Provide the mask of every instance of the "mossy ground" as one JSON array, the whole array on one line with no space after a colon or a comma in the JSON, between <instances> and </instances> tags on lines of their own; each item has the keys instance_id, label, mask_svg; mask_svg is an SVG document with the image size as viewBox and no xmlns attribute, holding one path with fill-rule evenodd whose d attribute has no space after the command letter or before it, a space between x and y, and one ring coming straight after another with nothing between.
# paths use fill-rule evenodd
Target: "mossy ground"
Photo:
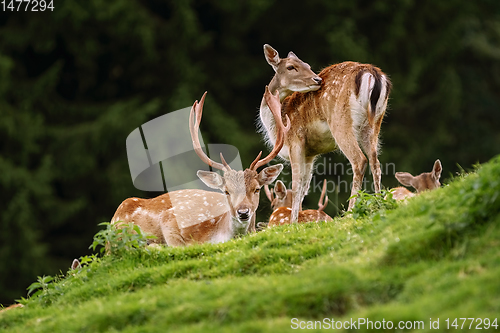
<instances>
[{"instance_id":1,"label":"mossy ground","mask_svg":"<svg viewBox=\"0 0 500 333\"><path fill-rule=\"evenodd\" d=\"M27 302L26 307L0 313L0 328L6 332L234 332L291 331L293 318L305 325L328 318L344 321L366 318L370 320L412 323L422 321L425 332L430 330L430 321L440 320L439 328L431 331L447 331L446 318L500 318L500 158L496 158L476 172L458 177L442 188L416 197L390 211L381 210L369 216L357 219L347 216L331 222L277 227L222 244L208 244L183 248L148 248L105 257L67 275L45 292ZM451 327L452 331L469 330L470 320L462 329L460 320L457 329ZM373 331L370 327L358 326L352 330Z\"/></svg>"}]
</instances>

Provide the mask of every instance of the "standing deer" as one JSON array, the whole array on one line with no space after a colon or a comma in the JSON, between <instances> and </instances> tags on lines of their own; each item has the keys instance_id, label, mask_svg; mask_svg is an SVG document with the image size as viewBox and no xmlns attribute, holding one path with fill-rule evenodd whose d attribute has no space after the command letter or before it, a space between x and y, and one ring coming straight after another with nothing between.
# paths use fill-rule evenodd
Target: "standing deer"
<instances>
[{"instance_id":1,"label":"standing deer","mask_svg":"<svg viewBox=\"0 0 500 333\"><path fill-rule=\"evenodd\" d=\"M223 170L223 176L215 172L198 170L197 175L208 187L220 190L225 194L195 189L180 190L167 193L151 199L129 198L121 203L110 222L115 223L119 221L130 222L140 226L145 233L156 236L155 243L165 243L169 246L178 246L208 242L215 243L227 241L233 237L255 231L255 212L259 203L259 191L262 186L271 183L276 179L283 168L282 163L267 167L258 174L257 169L271 161L281 149L284 143L284 136L290 128L290 123L285 127L282 121L278 96L273 96L266 88L266 99L271 108L277 124L277 139L275 147L267 157L260 159L261 151L247 170L241 171L233 170L226 162L221 154L221 163L213 161L203 152L198 136L198 131L202 115L202 111L206 92L200 102L196 101L192 107L189 122L189 126L194 149L201 160L213 168Z\"/></svg>"},{"instance_id":2,"label":"standing deer","mask_svg":"<svg viewBox=\"0 0 500 333\"><path fill-rule=\"evenodd\" d=\"M292 194L290 190L287 190L285 186L281 181L277 181L273 191L269 190L267 185L266 188L266 194L271 203L273 211L270 217L268 226L282 225L291 223L291 198ZM324 212L328 202L328 196L325 197L327 181L324 180L322 191L318 203L318 210L311 209L299 211L298 218L298 223L305 223L315 221L334 221L329 215ZM274 191L275 196L272 195Z\"/></svg>"},{"instance_id":3,"label":"standing deer","mask_svg":"<svg viewBox=\"0 0 500 333\"><path fill-rule=\"evenodd\" d=\"M309 65L300 60L294 53L290 52L286 58L280 58L278 52L266 43L264 53L267 61L275 71L275 75L268 86L272 93L278 92L282 103L282 114L290 116L291 128L285 137L285 144L279 155L290 162L292 171L292 222L296 223L303 199L307 193L311 179L314 161L318 155L333 151L338 147L350 162L353 172L353 180L348 210L352 209L356 200L354 196L361 188L366 166L369 160L376 193L380 191L381 173L378 157L378 138L392 85L388 77L378 68L372 65L353 62L345 62L327 67L317 75L311 70ZM260 131L265 137L267 143L273 145L277 138L276 124L265 98L263 98L260 108Z\"/></svg>"},{"instance_id":4,"label":"standing deer","mask_svg":"<svg viewBox=\"0 0 500 333\"><path fill-rule=\"evenodd\" d=\"M442 171L442 166L439 159L435 161L433 168L431 172L422 173L417 176L413 176L409 173L405 172L397 172L395 175L396 179L404 186L411 186L415 188L417 192L417 194L427 190L432 190L440 187L440 183L439 181ZM417 195L404 187L397 187L391 190L394 200L402 200Z\"/></svg>"}]
</instances>

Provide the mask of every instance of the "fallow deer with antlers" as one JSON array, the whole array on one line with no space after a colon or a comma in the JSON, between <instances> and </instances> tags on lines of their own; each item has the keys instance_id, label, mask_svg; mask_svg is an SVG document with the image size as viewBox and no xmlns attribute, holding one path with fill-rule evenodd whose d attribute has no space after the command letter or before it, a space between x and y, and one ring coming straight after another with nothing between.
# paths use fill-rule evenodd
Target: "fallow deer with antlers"
<instances>
[{"instance_id":1,"label":"fallow deer with antlers","mask_svg":"<svg viewBox=\"0 0 500 333\"><path fill-rule=\"evenodd\" d=\"M286 186L281 181L277 181L273 190L270 190L268 186L265 186L266 195L271 202L271 204L273 211L269 219L269 227L278 225L291 224L291 191L286 189ZM327 182L324 180L322 191L318 203L318 209L308 209L299 211L298 219L298 223L304 223L318 221L333 221L333 219L327 214L324 211L328 203L328 196L325 196Z\"/></svg>"},{"instance_id":2,"label":"fallow deer with antlers","mask_svg":"<svg viewBox=\"0 0 500 333\"><path fill-rule=\"evenodd\" d=\"M283 168L282 163L267 167L257 173L257 169L274 159L284 144L284 136L290 128L289 120L286 116L288 125L284 126L280 112L280 104L278 96L273 96L266 88L266 100L272 111L277 125L277 139L275 147L267 157L260 159L262 152L260 152L249 168L243 171L233 170L226 162L221 154L221 164L210 159L203 151L198 136L198 131L202 115L202 111L206 92L200 102L196 101L191 110L189 125L194 149L201 160L213 168L223 170L223 176L215 172L198 170L197 175L208 187L220 190L225 194L195 189L180 190L167 193L151 199L130 198L123 201L115 213L111 222L116 223L120 221L133 223L140 226L145 233L156 236L154 243L165 243L169 246L180 246L208 242L215 243L224 242L234 237L255 231L255 212L259 203L259 192L261 187L271 183L276 179Z\"/></svg>"},{"instance_id":3,"label":"fallow deer with antlers","mask_svg":"<svg viewBox=\"0 0 500 333\"><path fill-rule=\"evenodd\" d=\"M282 115L288 115L291 121L291 128L285 137L285 144L279 155L290 162L292 171L292 222L296 224L303 199L307 193L312 175L314 160L320 154L331 152L338 147L348 159L352 167L353 180L348 210L352 209L355 202L355 195L361 188L366 166L369 160L376 193L380 191L381 176L380 163L378 159L378 139L381 125L385 112L391 87L390 79L378 68L372 65L353 62L345 62L327 67L317 75L311 70L309 65L303 62L291 51L286 58L280 58L278 52L266 43L264 50L266 60L274 69L275 75L269 84L269 88L273 94L278 91L282 105ZM273 145L277 138L276 126L265 98L263 98L260 108L260 130L264 135L268 144Z\"/></svg>"},{"instance_id":4,"label":"fallow deer with antlers","mask_svg":"<svg viewBox=\"0 0 500 333\"><path fill-rule=\"evenodd\" d=\"M404 186L411 186L416 189L416 193L410 191L404 187L397 187L391 190L393 194L393 198L397 200L402 200L413 196L424 191L436 189L441 185L439 181L442 171L442 166L439 159L434 162L432 171L423 173L417 176L413 176L409 173L405 172L397 172L395 175L396 179Z\"/></svg>"}]
</instances>

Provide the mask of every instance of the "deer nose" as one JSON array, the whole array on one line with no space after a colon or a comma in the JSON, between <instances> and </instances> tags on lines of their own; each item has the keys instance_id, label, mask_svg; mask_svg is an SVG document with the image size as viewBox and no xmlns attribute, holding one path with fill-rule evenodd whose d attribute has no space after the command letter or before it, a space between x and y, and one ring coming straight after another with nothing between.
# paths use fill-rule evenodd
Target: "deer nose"
<instances>
[{"instance_id":1,"label":"deer nose","mask_svg":"<svg viewBox=\"0 0 500 333\"><path fill-rule=\"evenodd\" d=\"M245 209L239 209L237 212L240 220L247 220L249 219L250 211L248 208L243 208Z\"/></svg>"},{"instance_id":2,"label":"deer nose","mask_svg":"<svg viewBox=\"0 0 500 333\"><path fill-rule=\"evenodd\" d=\"M321 84L322 82L322 78L318 77L316 77L312 79L318 84Z\"/></svg>"}]
</instances>

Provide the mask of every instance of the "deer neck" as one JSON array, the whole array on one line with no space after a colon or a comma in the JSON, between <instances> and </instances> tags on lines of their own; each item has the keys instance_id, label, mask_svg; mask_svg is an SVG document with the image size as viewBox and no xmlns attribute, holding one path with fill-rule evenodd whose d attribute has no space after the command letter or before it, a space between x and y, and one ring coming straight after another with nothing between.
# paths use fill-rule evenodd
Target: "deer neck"
<instances>
[{"instance_id":1,"label":"deer neck","mask_svg":"<svg viewBox=\"0 0 500 333\"><path fill-rule=\"evenodd\" d=\"M274 95L278 90L279 94L280 102L283 102L284 99L289 96L294 92L292 91L281 86L281 85L278 79L277 80L277 75L275 75L269 84L269 88L270 92ZM263 104L267 106L263 97L262 102Z\"/></svg>"}]
</instances>

